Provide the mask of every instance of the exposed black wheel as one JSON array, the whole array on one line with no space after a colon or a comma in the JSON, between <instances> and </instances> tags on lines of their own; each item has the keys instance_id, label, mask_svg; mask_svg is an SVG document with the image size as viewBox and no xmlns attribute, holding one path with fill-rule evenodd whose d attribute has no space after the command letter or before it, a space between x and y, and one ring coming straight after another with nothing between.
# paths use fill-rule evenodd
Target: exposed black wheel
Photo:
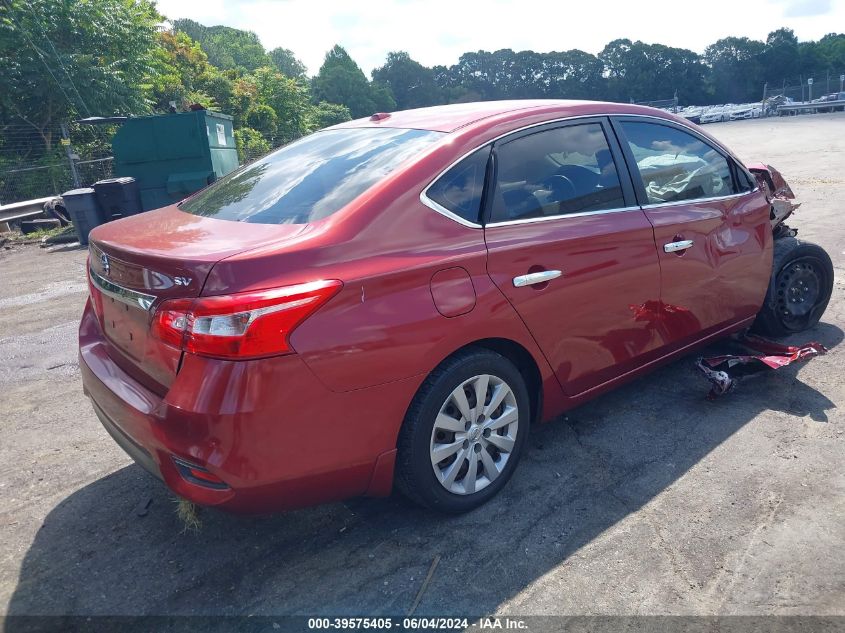
<instances>
[{"instance_id":1,"label":"exposed black wheel","mask_svg":"<svg viewBox=\"0 0 845 633\"><path fill-rule=\"evenodd\" d=\"M829 255L818 245L801 241L793 237L775 240L775 248L772 277L764 304L757 316L753 328L757 332L773 337L784 336L811 328L818 323L831 297L833 285L833 267Z\"/></svg>"},{"instance_id":2,"label":"exposed black wheel","mask_svg":"<svg viewBox=\"0 0 845 633\"><path fill-rule=\"evenodd\" d=\"M448 513L462 513L476 508L497 494L511 477L525 445L531 414L527 388L521 373L508 359L493 351L479 348L466 351L449 358L436 368L423 384L411 404L399 435L396 477L397 488L410 499L429 508Z\"/></svg>"}]
</instances>

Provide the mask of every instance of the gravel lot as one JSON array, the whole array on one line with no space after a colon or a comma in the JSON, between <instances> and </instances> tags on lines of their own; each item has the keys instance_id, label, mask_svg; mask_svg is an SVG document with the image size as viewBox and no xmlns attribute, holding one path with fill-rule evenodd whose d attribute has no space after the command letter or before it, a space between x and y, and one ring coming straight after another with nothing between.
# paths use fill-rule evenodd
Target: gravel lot
<instances>
[{"instance_id":1,"label":"gravel lot","mask_svg":"<svg viewBox=\"0 0 845 633\"><path fill-rule=\"evenodd\" d=\"M845 255L845 113L717 124L705 128L749 160L762 159L782 171L804 204L790 224L831 253L836 270L834 296L821 325L795 341L818 340L832 349L829 355L748 381L736 393L712 403L704 399L708 386L686 358L533 431L529 451L511 483L497 500L466 516L450 518L428 514L399 499L364 499L269 517L245 518L204 510L199 533L184 533L167 489L132 463L100 426L82 392L76 355L76 328L85 298L84 250L73 248L50 253L31 245L0 251L0 609L1 614L406 614L436 557L441 557L416 611L420 614L845 614L845 418L838 406L845 401L843 354Z\"/></svg>"}]
</instances>

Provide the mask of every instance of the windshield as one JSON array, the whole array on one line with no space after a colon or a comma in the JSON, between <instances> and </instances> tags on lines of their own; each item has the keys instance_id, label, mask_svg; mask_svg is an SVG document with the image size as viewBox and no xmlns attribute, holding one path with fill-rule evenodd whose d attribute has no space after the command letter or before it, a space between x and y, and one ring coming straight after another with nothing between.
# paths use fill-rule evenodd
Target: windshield
<instances>
[{"instance_id":1,"label":"windshield","mask_svg":"<svg viewBox=\"0 0 845 633\"><path fill-rule=\"evenodd\" d=\"M380 128L351 128L318 132L290 144L226 176L181 204L179 208L193 214L235 221L266 224L301 224L325 218L340 209L391 172L399 165L442 137L444 133L410 129Z\"/></svg>"}]
</instances>

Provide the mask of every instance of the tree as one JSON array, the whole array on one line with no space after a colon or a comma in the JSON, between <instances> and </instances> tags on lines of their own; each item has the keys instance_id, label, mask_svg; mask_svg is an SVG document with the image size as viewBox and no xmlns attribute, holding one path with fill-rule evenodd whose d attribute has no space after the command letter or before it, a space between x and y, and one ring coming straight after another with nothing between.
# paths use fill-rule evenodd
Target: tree
<instances>
[{"instance_id":1,"label":"tree","mask_svg":"<svg viewBox=\"0 0 845 633\"><path fill-rule=\"evenodd\" d=\"M313 108L310 128L315 130L320 129L351 120L351 115L349 109L343 105L324 102L320 102Z\"/></svg>"},{"instance_id":2,"label":"tree","mask_svg":"<svg viewBox=\"0 0 845 633\"><path fill-rule=\"evenodd\" d=\"M323 101L342 104L348 107L353 118L368 116L379 110L379 105L389 105L385 89L374 90L361 69L341 46L336 45L325 55L325 60L312 84L313 97L316 102Z\"/></svg>"},{"instance_id":3,"label":"tree","mask_svg":"<svg viewBox=\"0 0 845 633\"><path fill-rule=\"evenodd\" d=\"M140 114L150 111L145 95L157 43L155 29L161 18L150 0L99 0L95 3L69 2L62 0L7 0L0 5L0 96L0 109L31 128L42 142L44 151L51 151L58 123L81 115Z\"/></svg>"},{"instance_id":4,"label":"tree","mask_svg":"<svg viewBox=\"0 0 845 633\"><path fill-rule=\"evenodd\" d=\"M607 92L606 80L604 76L604 67L601 61L595 56L580 50L570 50L562 52L552 52L545 56L543 81L545 85L545 92L548 96L557 98L592 99L604 99Z\"/></svg>"},{"instance_id":5,"label":"tree","mask_svg":"<svg viewBox=\"0 0 845 633\"><path fill-rule=\"evenodd\" d=\"M701 102L705 97L705 79L707 70L698 55L693 51L656 44L647 44L640 41L632 42L627 39L617 39L606 45L599 55L608 77L608 92L611 99L621 101L646 101L672 98L676 92L685 102Z\"/></svg>"},{"instance_id":6,"label":"tree","mask_svg":"<svg viewBox=\"0 0 845 633\"><path fill-rule=\"evenodd\" d=\"M271 107L263 103L258 103L251 106L246 113L246 123L248 127L261 133L267 141L272 143L277 134L277 130L279 125L279 118L275 110Z\"/></svg>"},{"instance_id":7,"label":"tree","mask_svg":"<svg viewBox=\"0 0 845 633\"><path fill-rule=\"evenodd\" d=\"M714 101L720 103L732 102L741 103L759 99L763 86L761 56L766 46L762 42L743 37L727 37L719 40L705 49L704 59L710 70L710 83Z\"/></svg>"},{"instance_id":8,"label":"tree","mask_svg":"<svg viewBox=\"0 0 845 633\"><path fill-rule=\"evenodd\" d=\"M829 33L817 42L820 55L824 58L827 69L839 73L845 72L845 34Z\"/></svg>"},{"instance_id":9,"label":"tree","mask_svg":"<svg viewBox=\"0 0 845 633\"><path fill-rule=\"evenodd\" d=\"M258 37L254 32L237 29L225 26L217 26L207 27L193 20L187 19L181 19L173 22L174 28L186 34L192 39L198 42L207 55L210 63L221 69L239 69L247 71L252 71L268 64L268 57Z\"/></svg>"},{"instance_id":10,"label":"tree","mask_svg":"<svg viewBox=\"0 0 845 633\"><path fill-rule=\"evenodd\" d=\"M277 125L272 140L274 145L287 143L311 131L309 126L312 108L307 87L300 82L284 75L274 68L268 66L257 69L250 79L256 87L255 95L260 102L271 108L277 116ZM249 121L249 110L246 117Z\"/></svg>"},{"instance_id":11,"label":"tree","mask_svg":"<svg viewBox=\"0 0 845 633\"><path fill-rule=\"evenodd\" d=\"M763 80L773 82L781 81L785 78L798 77L801 65L797 38L792 30L787 28L781 28L770 33L767 37L766 43L760 59L763 69Z\"/></svg>"},{"instance_id":12,"label":"tree","mask_svg":"<svg viewBox=\"0 0 845 633\"><path fill-rule=\"evenodd\" d=\"M298 79L303 81L307 80L305 65L297 58L293 52L288 49L282 48L276 48L267 53L274 67L283 74L291 78Z\"/></svg>"},{"instance_id":13,"label":"tree","mask_svg":"<svg viewBox=\"0 0 845 633\"><path fill-rule=\"evenodd\" d=\"M388 87L398 109L407 109L433 105L442 101L439 87L436 82L433 70L426 67L411 58L407 52L389 52L385 64L372 72L373 82Z\"/></svg>"},{"instance_id":14,"label":"tree","mask_svg":"<svg viewBox=\"0 0 845 633\"><path fill-rule=\"evenodd\" d=\"M257 131L248 127L243 127L234 131L234 135L239 161L242 163L249 162L265 154L270 151L271 147L270 143Z\"/></svg>"}]
</instances>

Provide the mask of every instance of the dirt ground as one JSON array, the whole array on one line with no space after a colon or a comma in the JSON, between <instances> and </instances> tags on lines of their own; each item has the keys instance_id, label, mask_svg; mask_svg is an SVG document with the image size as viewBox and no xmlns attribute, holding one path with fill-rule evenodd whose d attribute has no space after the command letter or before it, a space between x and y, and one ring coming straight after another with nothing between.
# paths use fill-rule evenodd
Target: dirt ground
<instances>
[{"instance_id":1,"label":"dirt ground","mask_svg":"<svg viewBox=\"0 0 845 633\"><path fill-rule=\"evenodd\" d=\"M834 296L820 326L793 340L818 340L832 349L827 356L743 383L740 390L713 403L704 399L708 386L694 369L692 358L683 359L532 432L529 452L501 496L472 514L449 518L419 510L400 499L363 499L264 518L245 518L204 510L199 533L183 533L171 494L132 462L101 428L81 390L76 353L76 328L85 298L84 250L73 248L50 253L30 245L0 252L0 614L406 614L436 557L441 557L417 608L418 614L845 614L845 417L838 406L845 401L842 340L845 323L845 113L717 124L705 128L749 160L763 159L781 169L804 204L791 224L830 252L836 269Z\"/></svg>"}]
</instances>

